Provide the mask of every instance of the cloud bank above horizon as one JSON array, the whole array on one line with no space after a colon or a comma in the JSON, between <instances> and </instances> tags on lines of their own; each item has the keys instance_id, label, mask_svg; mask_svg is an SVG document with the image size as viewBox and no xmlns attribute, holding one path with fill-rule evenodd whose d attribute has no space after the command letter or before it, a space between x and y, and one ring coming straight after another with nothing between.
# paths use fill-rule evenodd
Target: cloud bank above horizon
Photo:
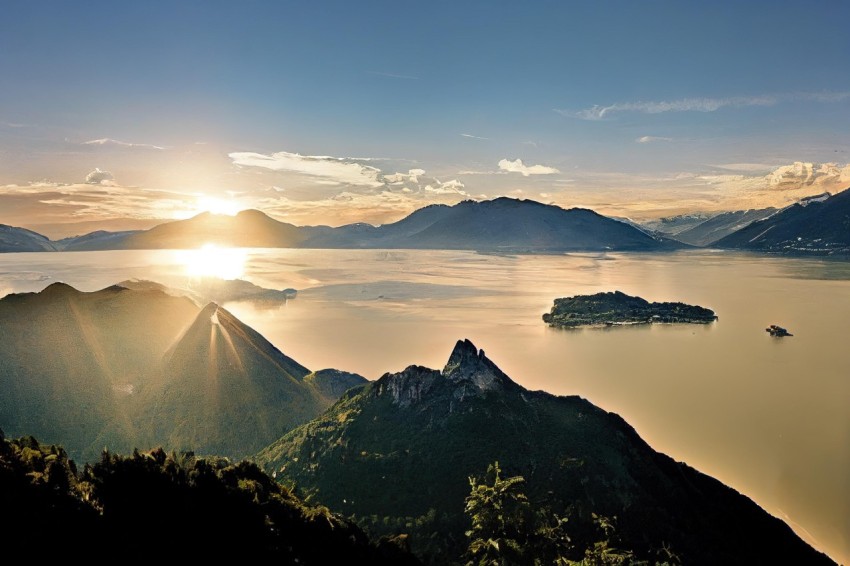
<instances>
[{"instance_id":1,"label":"cloud bank above horizon","mask_svg":"<svg viewBox=\"0 0 850 566\"><path fill-rule=\"evenodd\" d=\"M399 171L391 164L378 168L383 159L339 157L280 151L272 153L228 152L219 167L226 171L227 189L211 191L185 190L161 184L154 186L129 183L120 175L97 167L77 182L64 183L47 181L0 185L0 208L4 213L3 223L43 230L51 237L75 235L103 227L111 230L149 227L160 222L190 217L208 209L211 201L237 209L257 208L283 221L302 225L366 223L381 224L397 220L428 204L454 204L466 199L486 199L506 196L536 200L566 207L588 207L608 215L644 219L695 211L714 211L783 206L815 193L840 191L850 185L850 164L799 162L778 166L756 163L731 163L708 166L700 173L683 172L664 176L639 176L630 174L571 171L569 177L555 167L502 158L491 171L459 171L445 181L418 167ZM641 144L668 141L648 136Z\"/></svg>"}]
</instances>

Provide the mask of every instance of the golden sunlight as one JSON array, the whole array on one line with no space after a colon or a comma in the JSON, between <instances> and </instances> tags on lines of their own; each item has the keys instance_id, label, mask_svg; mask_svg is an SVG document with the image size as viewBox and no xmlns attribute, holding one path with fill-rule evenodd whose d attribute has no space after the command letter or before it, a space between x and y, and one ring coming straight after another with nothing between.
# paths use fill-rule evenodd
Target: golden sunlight
<instances>
[{"instance_id":1,"label":"golden sunlight","mask_svg":"<svg viewBox=\"0 0 850 566\"><path fill-rule=\"evenodd\" d=\"M215 214L220 214L232 216L235 216L242 208L238 202L230 200L215 197L201 196L197 198L197 208L198 212L209 212Z\"/></svg>"},{"instance_id":2,"label":"golden sunlight","mask_svg":"<svg viewBox=\"0 0 850 566\"><path fill-rule=\"evenodd\" d=\"M235 216L242 210L249 207L238 201L203 195L196 195L193 204L187 203L186 207L173 210L171 214L172 218L179 220L184 220L206 212L218 215L222 215Z\"/></svg>"},{"instance_id":3,"label":"golden sunlight","mask_svg":"<svg viewBox=\"0 0 850 566\"><path fill-rule=\"evenodd\" d=\"M243 276L247 255L247 250L236 248L221 247L211 244L207 244L200 248L192 250L176 250L177 262L183 265L187 274L191 277L214 277L228 280L237 279Z\"/></svg>"}]
</instances>

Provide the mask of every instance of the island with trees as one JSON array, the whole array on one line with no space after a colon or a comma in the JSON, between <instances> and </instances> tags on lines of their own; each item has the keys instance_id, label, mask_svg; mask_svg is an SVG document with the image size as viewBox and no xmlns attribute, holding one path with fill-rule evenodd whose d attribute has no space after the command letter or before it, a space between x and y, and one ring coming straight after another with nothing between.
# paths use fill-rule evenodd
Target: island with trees
<instances>
[{"instance_id":1,"label":"island with trees","mask_svg":"<svg viewBox=\"0 0 850 566\"><path fill-rule=\"evenodd\" d=\"M543 321L553 327L562 328L576 328L590 326L609 326L663 323L688 323L705 324L713 322L718 318L713 310L699 306L676 302L650 302L640 297L628 295L620 291L615 291L555 299L551 312L543 314Z\"/></svg>"}]
</instances>

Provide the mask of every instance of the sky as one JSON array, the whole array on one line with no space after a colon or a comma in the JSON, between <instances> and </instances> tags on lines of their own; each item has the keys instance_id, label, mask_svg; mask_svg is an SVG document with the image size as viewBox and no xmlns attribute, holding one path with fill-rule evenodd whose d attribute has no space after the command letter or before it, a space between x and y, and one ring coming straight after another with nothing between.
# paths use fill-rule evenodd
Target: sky
<instances>
[{"instance_id":1,"label":"sky","mask_svg":"<svg viewBox=\"0 0 850 566\"><path fill-rule=\"evenodd\" d=\"M783 206L805 196L850 187L850 36L839 27L850 15L850 4L841 1L701 2L622 1L432 2L160 1L75 3L45 0L4 3L0 29L0 223L27 227L57 237L99 229L139 228L209 210L227 212L254 207L294 224L386 223L428 204L510 196L641 219L691 212Z\"/></svg>"}]
</instances>

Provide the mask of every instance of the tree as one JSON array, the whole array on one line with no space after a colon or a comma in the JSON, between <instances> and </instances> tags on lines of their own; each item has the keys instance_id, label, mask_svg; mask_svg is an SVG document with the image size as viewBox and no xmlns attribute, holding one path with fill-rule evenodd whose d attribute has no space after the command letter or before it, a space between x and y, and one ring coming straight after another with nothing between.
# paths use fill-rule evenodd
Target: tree
<instances>
[{"instance_id":1,"label":"tree","mask_svg":"<svg viewBox=\"0 0 850 566\"><path fill-rule=\"evenodd\" d=\"M489 466L483 482L470 476L470 493L465 500L465 511L471 522L471 529L465 533L471 540L467 550L468 564L480 566L504 566L510 564L521 564L527 561L524 555L533 529L533 514L527 498L521 489L525 481L521 475L502 479L498 461Z\"/></svg>"}]
</instances>

